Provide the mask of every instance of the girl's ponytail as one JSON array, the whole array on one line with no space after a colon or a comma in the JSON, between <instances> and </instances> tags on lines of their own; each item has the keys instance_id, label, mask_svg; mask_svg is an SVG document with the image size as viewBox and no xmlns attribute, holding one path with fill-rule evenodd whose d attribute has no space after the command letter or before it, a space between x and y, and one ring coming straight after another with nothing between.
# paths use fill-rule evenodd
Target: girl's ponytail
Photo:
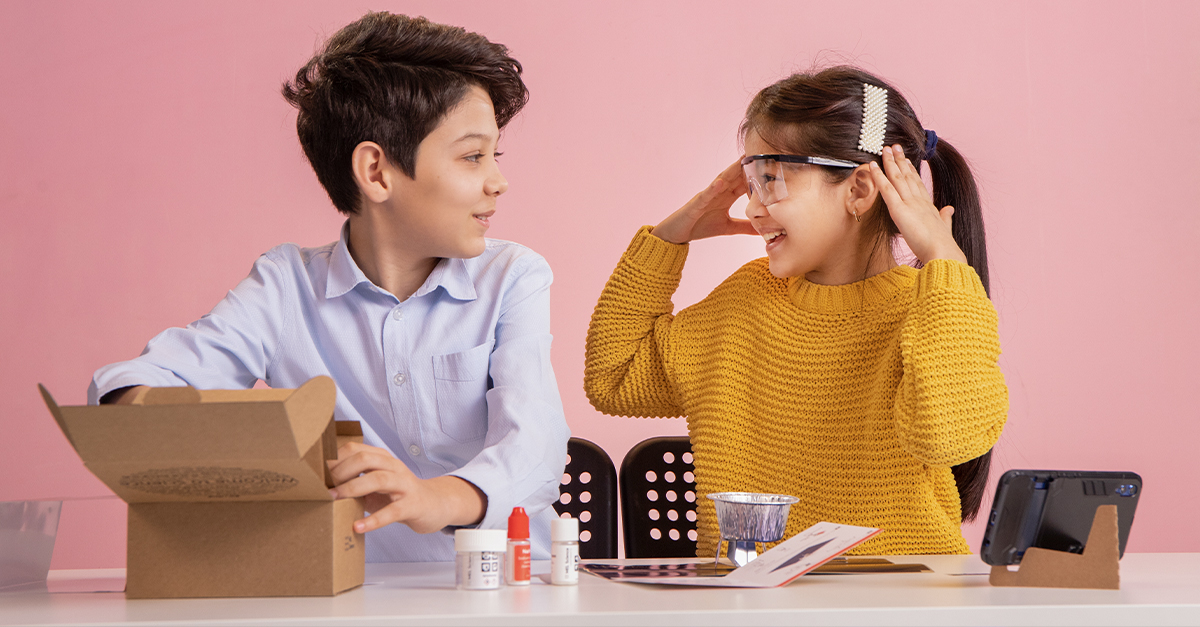
<instances>
[{"instance_id":1,"label":"girl's ponytail","mask_svg":"<svg viewBox=\"0 0 1200 627\"><path fill-rule=\"evenodd\" d=\"M938 138L932 154L926 156L933 182L933 203L939 208L949 205L954 207L952 233L955 240L980 278L984 288L990 298L990 289L982 208L977 186L968 164L958 151L946 141Z\"/></svg>"},{"instance_id":2,"label":"girl's ponytail","mask_svg":"<svg viewBox=\"0 0 1200 627\"><path fill-rule=\"evenodd\" d=\"M933 201L936 207L953 206L954 210L952 221L952 233L955 240L978 275L985 290L990 297L989 277L982 209L977 186L968 164L958 151L946 141L937 139L931 154L926 156L933 184ZM992 450L981 456L952 468L960 498L963 522L975 519L981 506L989 475Z\"/></svg>"}]
</instances>

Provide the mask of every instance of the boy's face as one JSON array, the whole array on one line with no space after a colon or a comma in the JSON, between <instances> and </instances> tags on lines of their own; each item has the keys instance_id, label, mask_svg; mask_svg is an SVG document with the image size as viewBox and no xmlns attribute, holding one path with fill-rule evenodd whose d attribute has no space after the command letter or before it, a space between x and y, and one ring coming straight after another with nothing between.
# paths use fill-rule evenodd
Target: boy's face
<instances>
[{"instance_id":1,"label":"boy's face","mask_svg":"<svg viewBox=\"0 0 1200 627\"><path fill-rule=\"evenodd\" d=\"M495 211L497 197L507 190L508 184L500 172L496 159L499 134L492 102L486 91L477 86L471 86L465 96L418 146L412 180L396 170L397 193L393 197L391 210L407 234L406 240L420 247L422 256L430 257L470 258L483 254L485 245L484 237L489 225L489 219Z\"/></svg>"}]
</instances>

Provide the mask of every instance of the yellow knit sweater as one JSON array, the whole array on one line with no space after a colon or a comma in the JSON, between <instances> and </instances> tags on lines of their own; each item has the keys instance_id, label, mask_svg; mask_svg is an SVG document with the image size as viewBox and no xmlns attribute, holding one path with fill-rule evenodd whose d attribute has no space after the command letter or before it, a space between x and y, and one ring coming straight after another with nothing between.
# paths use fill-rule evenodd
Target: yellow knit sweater
<instances>
[{"instance_id":1,"label":"yellow knit sweater","mask_svg":"<svg viewBox=\"0 0 1200 627\"><path fill-rule=\"evenodd\" d=\"M882 528L884 532L855 549L856 554L969 553L960 529L961 507L950 466L978 457L995 445L1007 417L1007 389L997 363L999 348L996 313L972 267L958 262L936 259L919 270L903 265L851 285L823 286L800 279L783 280L770 275L765 258L747 263L699 303L673 316L672 295L678 284L688 247L662 241L641 228L602 293L591 320L586 349L585 390L594 407L606 414L645 417L687 416L696 469L700 556L713 556L719 536L709 492L738 491L790 494L800 499L790 510L785 539L821 520Z\"/></svg>"}]
</instances>

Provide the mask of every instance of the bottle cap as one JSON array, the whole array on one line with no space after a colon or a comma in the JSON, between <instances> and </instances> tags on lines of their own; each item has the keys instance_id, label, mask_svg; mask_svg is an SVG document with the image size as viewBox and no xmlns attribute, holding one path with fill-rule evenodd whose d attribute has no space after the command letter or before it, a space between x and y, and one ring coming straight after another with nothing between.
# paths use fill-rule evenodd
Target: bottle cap
<instances>
[{"instance_id":1,"label":"bottle cap","mask_svg":"<svg viewBox=\"0 0 1200 627\"><path fill-rule=\"evenodd\" d=\"M508 530L507 537L510 539L516 539L521 540L529 538L529 518L522 507L514 507L508 519Z\"/></svg>"},{"instance_id":2,"label":"bottle cap","mask_svg":"<svg viewBox=\"0 0 1200 627\"><path fill-rule=\"evenodd\" d=\"M579 538L579 523L578 519L572 518L555 518L551 524L551 538L552 542L578 542Z\"/></svg>"},{"instance_id":3,"label":"bottle cap","mask_svg":"<svg viewBox=\"0 0 1200 627\"><path fill-rule=\"evenodd\" d=\"M497 529L456 529L455 534L455 552L479 552L483 551L498 552L506 552L507 544L504 531Z\"/></svg>"}]
</instances>

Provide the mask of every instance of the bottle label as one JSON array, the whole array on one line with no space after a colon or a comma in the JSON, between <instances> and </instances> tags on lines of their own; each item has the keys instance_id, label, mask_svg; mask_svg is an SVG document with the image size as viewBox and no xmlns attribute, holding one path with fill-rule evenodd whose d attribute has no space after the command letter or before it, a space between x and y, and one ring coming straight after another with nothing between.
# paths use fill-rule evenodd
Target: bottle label
<instances>
[{"instance_id":1,"label":"bottle label","mask_svg":"<svg viewBox=\"0 0 1200 627\"><path fill-rule=\"evenodd\" d=\"M578 570L579 556L577 543L552 542L551 559L551 583L559 585L569 585L578 583Z\"/></svg>"},{"instance_id":2,"label":"bottle label","mask_svg":"<svg viewBox=\"0 0 1200 627\"><path fill-rule=\"evenodd\" d=\"M499 587L501 574L500 569L502 552L481 551L479 552L459 552L456 556L456 582L459 589L479 590L484 589L495 589Z\"/></svg>"},{"instance_id":3,"label":"bottle label","mask_svg":"<svg viewBox=\"0 0 1200 627\"><path fill-rule=\"evenodd\" d=\"M506 581L510 584L519 584L528 583L531 578L531 559L530 544L526 542L514 542L509 545L505 563L506 575Z\"/></svg>"}]
</instances>

